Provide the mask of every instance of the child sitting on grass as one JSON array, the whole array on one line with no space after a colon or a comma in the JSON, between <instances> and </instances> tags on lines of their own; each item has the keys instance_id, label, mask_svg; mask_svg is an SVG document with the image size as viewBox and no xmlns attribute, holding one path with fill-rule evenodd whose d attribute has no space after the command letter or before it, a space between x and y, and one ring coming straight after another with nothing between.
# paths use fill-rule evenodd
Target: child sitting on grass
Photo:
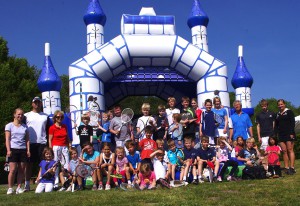
<instances>
[{"instance_id":1,"label":"child sitting on grass","mask_svg":"<svg viewBox=\"0 0 300 206\"><path fill-rule=\"evenodd\" d=\"M136 185L139 185L139 189L141 190L148 189L154 189L156 186L156 177L154 171L151 171L150 166L150 165L146 163L141 165L141 170L138 176L139 177L137 181L136 180Z\"/></svg>"},{"instance_id":2,"label":"child sitting on grass","mask_svg":"<svg viewBox=\"0 0 300 206\"><path fill-rule=\"evenodd\" d=\"M183 158L184 156L182 150L176 148L175 142L173 139L169 139L168 142L169 151L167 152L170 166L169 167L170 172L171 176L170 186L173 187L174 187L175 174L176 170L178 170L180 171L182 166L184 162ZM183 178L179 179L182 180L182 179Z\"/></svg>"},{"instance_id":3,"label":"child sitting on grass","mask_svg":"<svg viewBox=\"0 0 300 206\"><path fill-rule=\"evenodd\" d=\"M115 173L118 174L122 175L122 182L125 182L124 176L127 180L129 185L131 185L131 181L129 169L128 160L126 156L125 158L125 149L122 147L117 147L116 150L116 168ZM118 186L117 178L113 178L115 185Z\"/></svg>"},{"instance_id":4,"label":"child sitting on grass","mask_svg":"<svg viewBox=\"0 0 300 206\"><path fill-rule=\"evenodd\" d=\"M110 182L111 180L111 176L109 175L113 174L114 170L115 160L115 153L112 153L111 151L111 147L109 143L105 142L103 145L102 153L100 155L100 177L99 185L98 190L103 190L102 175L102 174L106 176L107 176L107 181L106 183L105 190L109 190L111 189Z\"/></svg>"},{"instance_id":5,"label":"child sitting on grass","mask_svg":"<svg viewBox=\"0 0 300 206\"><path fill-rule=\"evenodd\" d=\"M159 183L163 186L169 188L170 188L170 186L166 180L170 179L169 178L168 163L164 161L164 156L165 152L161 149L158 149L149 156L152 158L152 159L154 170L156 178L157 183Z\"/></svg>"},{"instance_id":6,"label":"child sitting on grass","mask_svg":"<svg viewBox=\"0 0 300 206\"><path fill-rule=\"evenodd\" d=\"M184 184L187 185L188 180L187 176L188 178L191 172L193 175L193 183L196 184L197 182L197 177L196 170L198 151L195 149L193 147L194 142L192 137L187 136L187 137L184 138L184 144L185 148L183 149L184 157L184 162L185 168L184 166L181 172L183 175L183 181L187 182Z\"/></svg>"}]
</instances>

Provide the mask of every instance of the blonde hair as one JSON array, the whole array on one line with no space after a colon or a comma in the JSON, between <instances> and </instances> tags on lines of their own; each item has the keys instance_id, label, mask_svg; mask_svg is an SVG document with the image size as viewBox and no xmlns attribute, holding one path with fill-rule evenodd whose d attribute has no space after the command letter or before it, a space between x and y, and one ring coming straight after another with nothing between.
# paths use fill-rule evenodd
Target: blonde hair
<instances>
[{"instance_id":1,"label":"blonde hair","mask_svg":"<svg viewBox=\"0 0 300 206\"><path fill-rule=\"evenodd\" d=\"M82 113L81 121L86 120L90 121L90 117L89 114L85 113L83 115Z\"/></svg>"},{"instance_id":2,"label":"blonde hair","mask_svg":"<svg viewBox=\"0 0 300 206\"><path fill-rule=\"evenodd\" d=\"M161 139L157 139L156 142L157 146L159 144L163 144L165 142Z\"/></svg>"},{"instance_id":3,"label":"blonde hair","mask_svg":"<svg viewBox=\"0 0 300 206\"><path fill-rule=\"evenodd\" d=\"M176 105L176 99L174 97L169 97L167 100L168 102L173 101Z\"/></svg>"},{"instance_id":4,"label":"blonde hair","mask_svg":"<svg viewBox=\"0 0 300 206\"><path fill-rule=\"evenodd\" d=\"M62 121L64 118L64 113L62 111L58 110L57 109L54 113L53 118L53 123L56 123L56 118L58 114L59 116L59 113L62 117Z\"/></svg>"},{"instance_id":5,"label":"blonde hair","mask_svg":"<svg viewBox=\"0 0 300 206\"><path fill-rule=\"evenodd\" d=\"M246 141L246 143L251 142L249 143L254 143L255 145L255 139L253 138L248 138Z\"/></svg>"},{"instance_id":6,"label":"blonde hair","mask_svg":"<svg viewBox=\"0 0 300 206\"><path fill-rule=\"evenodd\" d=\"M148 103L143 103L141 109L144 110L150 110L150 104Z\"/></svg>"},{"instance_id":7,"label":"blonde hair","mask_svg":"<svg viewBox=\"0 0 300 206\"><path fill-rule=\"evenodd\" d=\"M122 147L117 147L116 149L116 153L119 152L123 153L124 157L125 155L125 149Z\"/></svg>"},{"instance_id":8,"label":"blonde hair","mask_svg":"<svg viewBox=\"0 0 300 206\"><path fill-rule=\"evenodd\" d=\"M150 166L148 163L145 163L141 165L140 172L143 174L145 174L151 171Z\"/></svg>"}]
</instances>

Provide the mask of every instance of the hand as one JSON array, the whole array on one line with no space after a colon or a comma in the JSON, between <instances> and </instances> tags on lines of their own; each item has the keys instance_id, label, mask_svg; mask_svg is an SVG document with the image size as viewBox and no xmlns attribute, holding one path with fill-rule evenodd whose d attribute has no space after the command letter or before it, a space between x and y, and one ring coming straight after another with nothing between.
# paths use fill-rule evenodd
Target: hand
<instances>
[{"instance_id":1,"label":"hand","mask_svg":"<svg viewBox=\"0 0 300 206\"><path fill-rule=\"evenodd\" d=\"M27 151L27 157L30 158L31 156L31 155L30 151Z\"/></svg>"},{"instance_id":2,"label":"hand","mask_svg":"<svg viewBox=\"0 0 300 206\"><path fill-rule=\"evenodd\" d=\"M77 128L77 124L75 122L74 124L74 128Z\"/></svg>"},{"instance_id":3,"label":"hand","mask_svg":"<svg viewBox=\"0 0 300 206\"><path fill-rule=\"evenodd\" d=\"M225 128L224 127L223 134L227 134L227 129Z\"/></svg>"},{"instance_id":4,"label":"hand","mask_svg":"<svg viewBox=\"0 0 300 206\"><path fill-rule=\"evenodd\" d=\"M260 137L258 137L259 142L261 145L262 141L262 138Z\"/></svg>"},{"instance_id":5,"label":"hand","mask_svg":"<svg viewBox=\"0 0 300 206\"><path fill-rule=\"evenodd\" d=\"M7 156L10 157L11 157L12 153L11 151L7 151Z\"/></svg>"},{"instance_id":6,"label":"hand","mask_svg":"<svg viewBox=\"0 0 300 206\"><path fill-rule=\"evenodd\" d=\"M164 134L163 139L166 139L166 135L165 136Z\"/></svg>"},{"instance_id":7,"label":"hand","mask_svg":"<svg viewBox=\"0 0 300 206\"><path fill-rule=\"evenodd\" d=\"M293 139L295 138L294 135L290 135L290 138Z\"/></svg>"},{"instance_id":8,"label":"hand","mask_svg":"<svg viewBox=\"0 0 300 206\"><path fill-rule=\"evenodd\" d=\"M228 141L229 144L232 144L232 139L229 138Z\"/></svg>"},{"instance_id":9,"label":"hand","mask_svg":"<svg viewBox=\"0 0 300 206\"><path fill-rule=\"evenodd\" d=\"M182 145L182 141L179 140L177 143L179 144L177 145Z\"/></svg>"}]
</instances>

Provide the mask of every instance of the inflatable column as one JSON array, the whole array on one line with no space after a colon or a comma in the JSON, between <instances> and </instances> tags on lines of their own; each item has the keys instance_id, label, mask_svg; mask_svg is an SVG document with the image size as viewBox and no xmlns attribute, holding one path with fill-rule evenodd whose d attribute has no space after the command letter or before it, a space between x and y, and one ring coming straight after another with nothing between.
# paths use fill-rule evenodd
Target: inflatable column
<instances>
[{"instance_id":1,"label":"inflatable column","mask_svg":"<svg viewBox=\"0 0 300 206\"><path fill-rule=\"evenodd\" d=\"M227 68L225 64L217 59L212 57L208 52L207 35L206 29L209 21L208 17L201 7L199 0L194 0L192 11L187 23L192 32L192 43L201 49L200 57L201 61L198 61L196 65L194 65L198 67L198 70L205 68L209 66L208 72L205 72L197 84L197 95L198 103L199 107L203 107L204 101L207 99L212 99L214 96L214 91L218 90L223 106L229 107L230 105L227 83Z\"/></svg>"},{"instance_id":2,"label":"inflatable column","mask_svg":"<svg viewBox=\"0 0 300 206\"><path fill-rule=\"evenodd\" d=\"M55 69L52 63L50 56L50 45L49 43L45 43L45 54L44 65L43 67L37 83L39 89L42 93L43 108L43 112L47 114L48 114L51 118L56 110L61 110L61 104L60 91L62 87L62 82Z\"/></svg>"},{"instance_id":3,"label":"inflatable column","mask_svg":"<svg viewBox=\"0 0 300 206\"><path fill-rule=\"evenodd\" d=\"M97 126L100 112L105 110L104 91L104 86L103 82L94 72L91 68L92 68L99 58L99 53L96 52L96 48L101 46L104 42L104 26L106 22L106 17L98 1L99 0L90 0L90 2L86 13L83 18L85 23L87 27L87 53L91 54L89 57L83 58L79 61L77 61L77 66L69 66L69 79L70 97L70 101L71 119L76 122L77 125L80 125L81 119L81 114L89 112L91 118L90 125L93 126ZM73 128L72 132L73 140L72 144L75 145L79 144L79 138L76 134L73 123Z\"/></svg>"},{"instance_id":4,"label":"inflatable column","mask_svg":"<svg viewBox=\"0 0 300 206\"><path fill-rule=\"evenodd\" d=\"M243 111L249 114L250 116L253 115L254 111L251 104L251 87L253 83L253 79L246 66L243 57L243 46L240 45L238 49L238 59L236 69L231 82L233 87L235 90L235 94L236 100L237 100L241 101L242 105Z\"/></svg>"}]
</instances>

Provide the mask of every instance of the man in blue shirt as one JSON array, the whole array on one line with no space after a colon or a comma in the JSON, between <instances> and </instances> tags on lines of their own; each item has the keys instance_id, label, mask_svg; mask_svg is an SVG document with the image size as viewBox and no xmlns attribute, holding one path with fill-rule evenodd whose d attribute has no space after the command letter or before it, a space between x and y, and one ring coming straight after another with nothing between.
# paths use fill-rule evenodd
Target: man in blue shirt
<instances>
[{"instance_id":1,"label":"man in blue shirt","mask_svg":"<svg viewBox=\"0 0 300 206\"><path fill-rule=\"evenodd\" d=\"M240 101L239 100L235 100L237 101L234 101L233 106L235 108L235 112L232 116L231 114L231 120L229 138L230 143L233 139L234 142L237 138L237 137L242 136L244 140L248 139L249 137L253 137L252 124L250 117L245 113L242 110L242 106Z\"/></svg>"}]
</instances>

